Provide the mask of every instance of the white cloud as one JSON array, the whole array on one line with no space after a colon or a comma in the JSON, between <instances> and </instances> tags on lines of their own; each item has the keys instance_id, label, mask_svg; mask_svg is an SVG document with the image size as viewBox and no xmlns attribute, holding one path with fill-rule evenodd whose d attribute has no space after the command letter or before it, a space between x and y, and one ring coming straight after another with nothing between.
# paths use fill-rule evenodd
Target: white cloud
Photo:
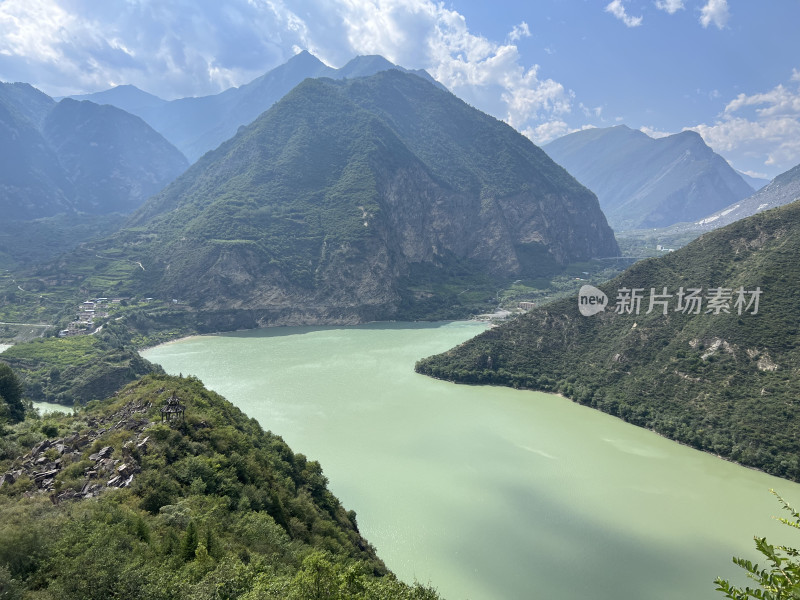
<instances>
[{"instance_id":1,"label":"white cloud","mask_svg":"<svg viewBox=\"0 0 800 600\"><path fill-rule=\"evenodd\" d=\"M666 12L669 14L673 14L680 10L685 9L684 5L683 0L657 0L655 4L657 8Z\"/></svg>"},{"instance_id":2,"label":"white cloud","mask_svg":"<svg viewBox=\"0 0 800 600\"><path fill-rule=\"evenodd\" d=\"M530 35L529 26L523 22L510 33L508 43L500 44L470 32L463 15L427 0L349 0L342 9L351 53L378 53L403 66L428 69L431 75L469 103L506 121L520 130L533 122L546 120L571 111L572 94L559 83L549 78L540 79L538 65L524 66L517 47L511 41L519 36Z\"/></svg>"},{"instance_id":3,"label":"white cloud","mask_svg":"<svg viewBox=\"0 0 800 600\"><path fill-rule=\"evenodd\" d=\"M701 10L700 23L705 29L712 23L719 29L723 29L726 25L730 16L727 0L708 0Z\"/></svg>"},{"instance_id":4,"label":"white cloud","mask_svg":"<svg viewBox=\"0 0 800 600\"><path fill-rule=\"evenodd\" d=\"M782 170L787 170L800 163L800 120L789 118L783 118L760 122L741 118L736 118L719 122L712 126L700 125L691 128L699 133L710 146L719 152L741 151L752 156L759 155L763 157L763 165L778 167Z\"/></svg>"},{"instance_id":5,"label":"white cloud","mask_svg":"<svg viewBox=\"0 0 800 600\"><path fill-rule=\"evenodd\" d=\"M531 36L530 30L528 25L524 20L521 23L515 26L509 34L509 39L512 41L517 41L524 37L526 38Z\"/></svg>"},{"instance_id":6,"label":"white cloud","mask_svg":"<svg viewBox=\"0 0 800 600\"><path fill-rule=\"evenodd\" d=\"M67 12L45 0L7 0L0 5L0 30L3 34L0 38L0 52L7 56L25 56L37 61L48 63L56 63L63 57L58 47L63 38L62 32L74 29L75 21Z\"/></svg>"},{"instance_id":7,"label":"white cloud","mask_svg":"<svg viewBox=\"0 0 800 600\"><path fill-rule=\"evenodd\" d=\"M628 27L636 27L641 25L643 21L643 17L633 17L628 15L624 6L622 0L613 0L605 7L605 11L610 13L623 22Z\"/></svg>"},{"instance_id":8,"label":"white cloud","mask_svg":"<svg viewBox=\"0 0 800 600\"><path fill-rule=\"evenodd\" d=\"M579 107L583 113L585 117L590 118L600 118L602 114L603 106L589 107L583 104L584 103L579 103Z\"/></svg>"},{"instance_id":9,"label":"white cloud","mask_svg":"<svg viewBox=\"0 0 800 600\"><path fill-rule=\"evenodd\" d=\"M535 143L539 145L543 145L558 138L573 132L567 124L560 120L553 120L534 127L528 127L522 130L522 134L529 138Z\"/></svg>"},{"instance_id":10,"label":"white cloud","mask_svg":"<svg viewBox=\"0 0 800 600\"><path fill-rule=\"evenodd\" d=\"M730 115L747 107L756 107L755 112L759 117L800 116L800 94L780 84L766 93L760 93L749 96L741 93L725 107L724 114Z\"/></svg>"},{"instance_id":11,"label":"white cloud","mask_svg":"<svg viewBox=\"0 0 800 600\"><path fill-rule=\"evenodd\" d=\"M289 58L292 41L305 48L304 33L290 13L273 3L239 1L222 3L209 0L175 3L153 2L118 2L100 3L89 0L5 0L0 3L0 78L28 81L55 95L102 89L118 83L131 83L169 97L215 93L233 84L240 84L264 72L264 65L274 66Z\"/></svg>"},{"instance_id":12,"label":"white cloud","mask_svg":"<svg viewBox=\"0 0 800 600\"><path fill-rule=\"evenodd\" d=\"M0 0L0 79L27 81L53 96L101 90L122 83L130 83L165 98L210 94L244 83L285 62L300 49L307 49L327 64L340 66L357 54L379 54L407 68L423 68L467 102L522 129L561 119L572 110L573 94L555 80L541 76L538 65L524 63L515 42L530 35L530 26L524 21L515 26L502 44L471 32L463 16L437 0L195 0L191 2L154 2L142 0L100 3L95 0Z\"/></svg>"},{"instance_id":13,"label":"white cloud","mask_svg":"<svg viewBox=\"0 0 800 600\"><path fill-rule=\"evenodd\" d=\"M650 137L656 139L666 137L672 135L672 133L661 131L647 126L643 126L638 129Z\"/></svg>"},{"instance_id":14,"label":"white cloud","mask_svg":"<svg viewBox=\"0 0 800 600\"><path fill-rule=\"evenodd\" d=\"M774 170L785 171L800 163L800 86L791 84L800 80L795 69L788 85L781 84L766 92L749 95L741 94L727 104L719 119L711 125L701 124L691 128L701 134L707 143L719 153L735 153L743 160L748 158Z\"/></svg>"}]
</instances>

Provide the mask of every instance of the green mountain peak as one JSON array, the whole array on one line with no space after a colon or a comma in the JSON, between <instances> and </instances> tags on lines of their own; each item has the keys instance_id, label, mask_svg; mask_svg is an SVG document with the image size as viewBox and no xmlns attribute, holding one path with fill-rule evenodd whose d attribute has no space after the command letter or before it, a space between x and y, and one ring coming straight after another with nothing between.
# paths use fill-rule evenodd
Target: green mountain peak
<instances>
[{"instance_id":1,"label":"green mountain peak","mask_svg":"<svg viewBox=\"0 0 800 600\"><path fill-rule=\"evenodd\" d=\"M183 175L143 206L112 243L132 250L145 269L136 278L151 294L184 299L203 310L257 310L259 323L344 322L395 317L403 304L411 302L422 272L445 278L455 270L473 276L507 278L551 272L570 262L619 252L594 196L513 128L466 105L448 92L412 74L390 69L367 78L347 80L309 79L231 139L203 157Z\"/></svg>"}]
</instances>

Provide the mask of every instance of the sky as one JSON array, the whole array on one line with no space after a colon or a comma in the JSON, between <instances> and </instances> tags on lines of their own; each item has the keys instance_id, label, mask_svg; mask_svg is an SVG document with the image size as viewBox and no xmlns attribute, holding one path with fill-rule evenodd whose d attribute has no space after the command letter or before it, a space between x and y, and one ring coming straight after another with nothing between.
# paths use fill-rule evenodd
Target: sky
<instances>
[{"instance_id":1,"label":"sky","mask_svg":"<svg viewBox=\"0 0 800 600\"><path fill-rule=\"evenodd\" d=\"M658 137L692 128L741 172L770 179L800 163L800 0L359 0L0 0L0 81L25 81L54 97L102 90L128 83L166 99L212 94L250 81L306 49L332 67L339 67L358 54L378 54L409 69L423 68L462 99L513 126L539 145L583 128L625 125Z\"/></svg>"}]
</instances>

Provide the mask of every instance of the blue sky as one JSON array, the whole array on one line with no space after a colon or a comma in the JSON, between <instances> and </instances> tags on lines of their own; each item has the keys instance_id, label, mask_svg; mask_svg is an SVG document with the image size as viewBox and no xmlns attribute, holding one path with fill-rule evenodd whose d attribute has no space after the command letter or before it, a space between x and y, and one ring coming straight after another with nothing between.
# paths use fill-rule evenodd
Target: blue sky
<instances>
[{"instance_id":1,"label":"blue sky","mask_svg":"<svg viewBox=\"0 0 800 600\"><path fill-rule=\"evenodd\" d=\"M506 121L539 144L585 127L625 124L656 136L693 129L741 171L770 178L800 163L800 0L538 0L498 2L459 0L123 0L0 0L0 81L26 81L54 96L102 90L117 84L130 83L165 98L214 93L247 82L305 49L336 68L357 54L380 54L408 68L424 68L464 100Z\"/></svg>"}]
</instances>

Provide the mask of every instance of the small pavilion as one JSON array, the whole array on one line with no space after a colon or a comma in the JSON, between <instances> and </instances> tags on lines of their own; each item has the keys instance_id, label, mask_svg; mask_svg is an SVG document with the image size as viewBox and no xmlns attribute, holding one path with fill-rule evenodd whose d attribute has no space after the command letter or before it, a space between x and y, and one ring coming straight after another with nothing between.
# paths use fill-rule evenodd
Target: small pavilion
<instances>
[{"instance_id":1,"label":"small pavilion","mask_svg":"<svg viewBox=\"0 0 800 600\"><path fill-rule=\"evenodd\" d=\"M173 393L161 409L161 421L164 422L183 421L185 416L185 406L181 404L174 390Z\"/></svg>"}]
</instances>

